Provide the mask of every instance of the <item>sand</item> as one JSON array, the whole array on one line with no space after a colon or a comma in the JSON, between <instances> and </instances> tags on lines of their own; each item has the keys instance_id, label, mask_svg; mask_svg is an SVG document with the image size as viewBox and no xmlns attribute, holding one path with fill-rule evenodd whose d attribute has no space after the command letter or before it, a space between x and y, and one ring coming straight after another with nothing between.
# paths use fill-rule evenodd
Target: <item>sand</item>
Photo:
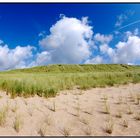
<instances>
[{"instance_id":1,"label":"sand","mask_svg":"<svg viewBox=\"0 0 140 140\"><path fill-rule=\"evenodd\" d=\"M6 114L4 123L0 127L0 136L140 136L140 120L135 118L140 110L140 100L138 103L136 96L140 96L140 84L130 84L116 87L94 88L89 90L83 91L77 89L65 91L60 92L55 98L51 98L47 99L37 96L29 98L18 97L14 99L10 99L10 97L1 91L0 94L0 111L4 108L6 108ZM107 113L106 107L109 111ZM1 121L1 114L0 119Z\"/></svg>"}]
</instances>

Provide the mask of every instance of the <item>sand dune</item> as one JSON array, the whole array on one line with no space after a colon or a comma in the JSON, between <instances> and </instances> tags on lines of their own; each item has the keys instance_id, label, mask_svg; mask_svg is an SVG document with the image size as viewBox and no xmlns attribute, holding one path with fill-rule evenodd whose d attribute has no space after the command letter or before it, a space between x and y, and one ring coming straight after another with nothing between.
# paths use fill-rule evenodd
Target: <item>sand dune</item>
<instances>
[{"instance_id":1,"label":"sand dune","mask_svg":"<svg viewBox=\"0 0 140 140\"><path fill-rule=\"evenodd\" d=\"M12 99L3 92L0 93L0 135L3 136L66 136L127 136L139 136L140 134L140 88L140 84L131 84L127 85L123 85L118 87L96 88L84 91L79 90L77 89L60 92L59 95L54 98L45 99L37 96L30 98L25 98L19 97Z\"/></svg>"}]
</instances>

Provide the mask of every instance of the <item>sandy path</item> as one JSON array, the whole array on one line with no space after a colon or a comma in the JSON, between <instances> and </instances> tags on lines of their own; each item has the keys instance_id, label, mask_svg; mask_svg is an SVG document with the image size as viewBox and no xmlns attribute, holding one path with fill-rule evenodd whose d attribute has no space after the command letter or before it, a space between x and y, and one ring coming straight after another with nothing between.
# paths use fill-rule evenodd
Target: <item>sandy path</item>
<instances>
[{"instance_id":1,"label":"sandy path","mask_svg":"<svg viewBox=\"0 0 140 140\"><path fill-rule=\"evenodd\" d=\"M47 99L35 96L35 97L25 99L25 98L18 97L14 99L11 99L3 92L0 93L0 109L6 108L6 115L4 123L0 127L0 135L3 136L13 135L16 136L38 136L43 135L50 136L65 136L69 135L76 136L84 136L88 135L95 136L140 136L140 120L135 119L135 116L140 117L140 114L138 116L138 112L140 113L140 100L138 105L136 95L140 96L140 84L130 84L117 87L97 88L85 91L81 91L76 89L69 91L64 91L54 98ZM113 133L106 132L109 125ZM109 108L108 115L105 108ZM1 112L0 114L0 123L1 121Z\"/></svg>"}]
</instances>

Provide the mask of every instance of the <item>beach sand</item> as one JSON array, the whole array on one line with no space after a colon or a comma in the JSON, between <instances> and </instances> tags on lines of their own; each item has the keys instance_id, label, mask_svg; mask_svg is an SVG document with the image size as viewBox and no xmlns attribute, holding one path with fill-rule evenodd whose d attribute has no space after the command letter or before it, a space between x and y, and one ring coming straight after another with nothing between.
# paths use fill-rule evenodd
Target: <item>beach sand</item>
<instances>
[{"instance_id":1,"label":"beach sand","mask_svg":"<svg viewBox=\"0 0 140 140\"><path fill-rule=\"evenodd\" d=\"M123 85L114 87L99 88L95 88L83 91L83 90L76 89L64 91L61 91L56 97L47 99L42 97L35 96L30 98L16 97L15 99L11 99L6 93L1 91L0 94L0 136L140 136L140 120L137 119L140 117L140 100L138 100L140 93L140 84L131 84L127 85ZM6 110L5 117L2 116L2 110Z\"/></svg>"}]
</instances>

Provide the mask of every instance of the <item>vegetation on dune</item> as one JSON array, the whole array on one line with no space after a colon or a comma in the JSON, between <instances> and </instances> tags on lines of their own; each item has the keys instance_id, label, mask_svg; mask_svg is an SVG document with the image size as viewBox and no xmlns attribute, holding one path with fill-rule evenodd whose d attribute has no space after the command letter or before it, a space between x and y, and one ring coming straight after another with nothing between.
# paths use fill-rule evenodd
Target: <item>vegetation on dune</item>
<instances>
[{"instance_id":1,"label":"vegetation on dune","mask_svg":"<svg viewBox=\"0 0 140 140\"><path fill-rule=\"evenodd\" d=\"M14 123L14 129L18 132L19 132L22 125L22 122L19 116L16 115Z\"/></svg>"},{"instance_id":2,"label":"vegetation on dune","mask_svg":"<svg viewBox=\"0 0 140 140\"><path fill-rule=\"evenodd\" d=\"M7 111L7 107L3 107L0 112L0 126L4 125L6 121Z\"/></svg>"},{"instance_id":3,"label":"vegetation on dune","mask_svg":"<svg viewBox=\"0 0 140 140\"><path fill-rule=\"evenodd\" d=\"M86 89L98 87L112 86L117 84L126 84L132 82L132 83L136 83L140 82L140 66L119 65L115 64L103 64L99 65L52 65L36 67L28 69L21 69L2 72L0 72L0 89L6 91L6 94L10 94L13 99L17 96L30 97L36 95L42 97L42 96L47 98L50 97L55 97L58 91L67 89L71 89L75 86L81 89Z\"/></svg>"},{"instance_id":4,"label":"vegetation on dune","mask_svg":"<svg viewBox=\"0 0 140 140\"><path fill-rule=\"evenodd\" d=\"M12 73L17 72L15 73L20 72L25 72L29 73L38 72L46 72L53 73L51 72L56 73L63 72L67 73L84 72L105 72L103 71L110 72L114 72L114 71L118 72L127 71L140 70L140 66L135 65L135 66L128 65L124 64L93 64L95 65L91 64L76 64L78 65L74 64L56 64L54 65L40 66L29 68L22 69L18 69L7 71L8 72L14 72Z\"/></svg>"}]
</instances>

